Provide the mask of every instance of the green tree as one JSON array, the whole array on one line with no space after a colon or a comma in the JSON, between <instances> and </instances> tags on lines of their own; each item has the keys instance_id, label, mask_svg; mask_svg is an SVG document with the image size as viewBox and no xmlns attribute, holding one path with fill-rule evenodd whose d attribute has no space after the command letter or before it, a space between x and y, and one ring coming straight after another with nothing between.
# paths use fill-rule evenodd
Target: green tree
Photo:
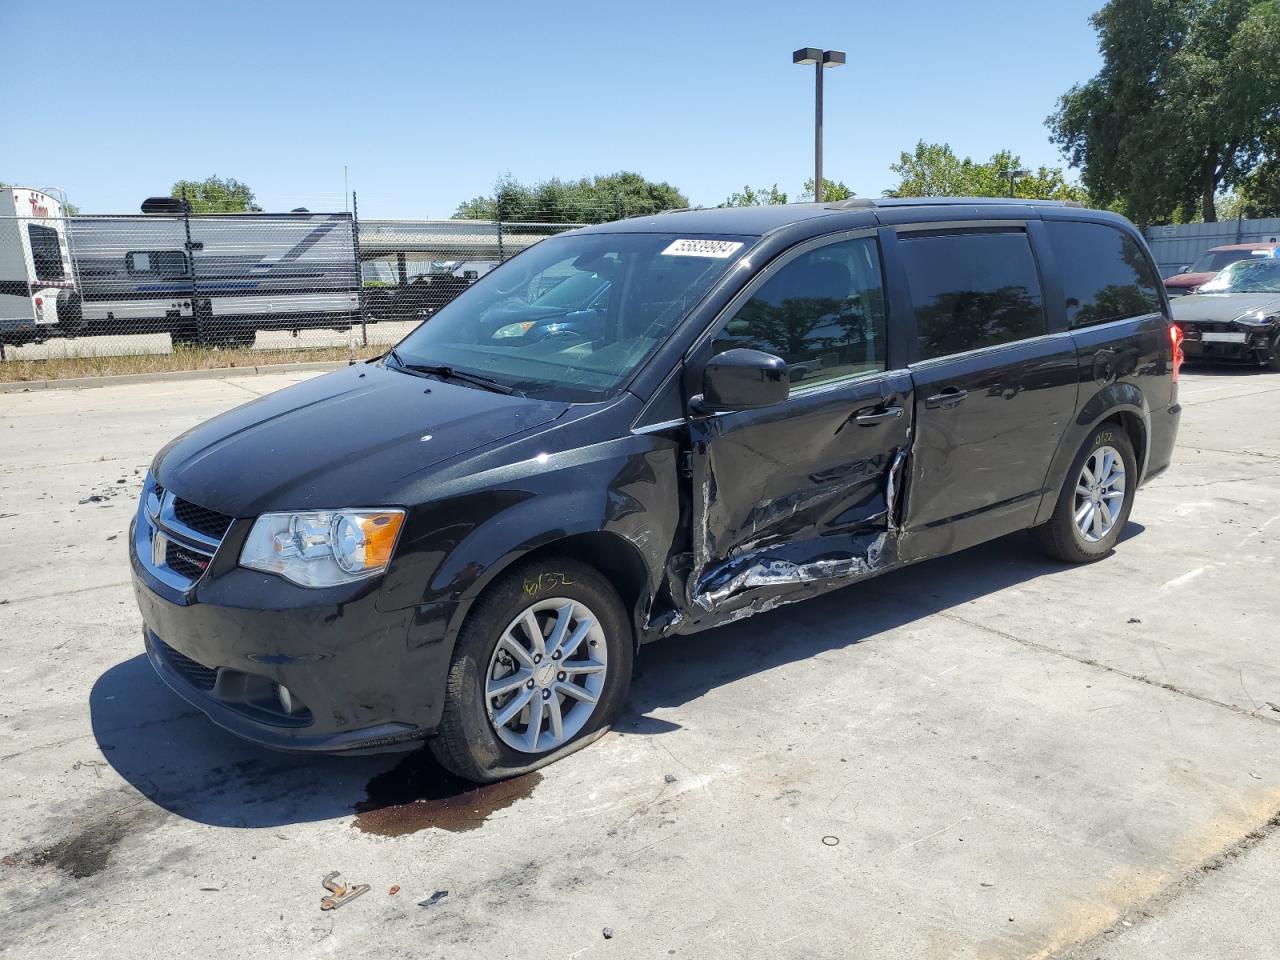
<instances>
[{"instance_id":1,"label":"green tree","mask_svg":"<svg viewBox=\"0 0 1280 960\"><path fill-rule=\"evenodd\" d=\"M834 202L851 198L855 196L855 192L842 181L833 181L823 176L823 202ZM802 202L812 202L814 198L814 191L815 179L811 177L805 181L800 198Z\"/></svg>"},{"instance_id":2,"label":"green tree","mask_svg":"<svg viewBox=\"0 0 1280 960\"><path fill-rule=\"evenodd\" d=\"M890 165L890 170L899 176L899 185L883 192L886 197L934 197L957 196L1006 197L1010 195L1009 171L1021 169L1021 158L1007 150L1000 150L985 162L957 157L949 144L927 143L921 139L910 153L902 152L898 162ZM1042 167L1014 180L1013 196L1023 199L1051 199L1089 202L1088 193L1078 185L1068 182L1062 169Z\"/></svg>"},{"instance_id":3,"label":"green tree","mask_svg":"<svg viewBox=\"0 0 1280 960\"><path fill-rule=\"evenodd\" d=\"M1268 158L1257 165L1249 174L1238 181L1236 200L1242 209L1220 210L1223 217L1232 218L1242 214L1246 218L1280 217L1280 159Z\"/></svg>"},{"instance_id":4,"label":"green tree","mask_svg":"<svg viewBox=\"0 0 1280 960\"><path fill-rule=\"evenodd\" d=\"M567 181L556 178L526 185L508 174L498 180L492 195L477 197L459 204L453 216L458 219L499 219L504 221L594 223L656 213L662 210L688 207L688 199L670 183L648 181L638 173L623 171L613 174Z\"/></svg>"},{"instance_id":5,"label":"green tree","mask_svg":"<svg viewBox=\"0 0 1280 960\"><path fill-rule=\"evenodd\" d=\"M1065 92L1046 124L1071 166L1081 169L1083 182L1095 199L1105 204L1120 202L1139 223L1189 219L1197 204L1204 222L1217 220L1215 195L1246 177L1264 155L1266 137L1274 130L1280 107L1280 0L1111 0L1090 19L1098 35L1103 64L1097 75Z\"/></svg>"},{"instance_id":6,"label":"green tree","mask_svg":"<svg viewBox=\"0 0 1280 960\"><path fill-rule=\"evenodd\" d=\"M492 220L497 219L497 206L496 199L491 196L478 196L472 199L459 204L453 215L454 219Z\"/></svg>"},{"instance_id":7,"label":"green tree","mask_svg":"<svg viewBox=\"0 0 1280 960\"><path fill-rule=\"evenodd\" d=\"M775 182L772 186L755 189L745 184L742 191L737 191L731 194L721 206L728 207L739 207L786 204L788 200L788 195L780 190Z\"/></svg>"},{"instance_id":8,"label":"green tree","mask_svg":"<svg viewBox=\"0 0 1280 960\"><path fill-rule=\"evenodd\" d=\"M255 203L254 193L248 185L233 178L223 178L213 175L202 181L180 180L172 185L170 197L182 198L184 190L191 207L191 212L199 214L216 213L260 212L262 208Z\"/></svg>"}]
</instances>

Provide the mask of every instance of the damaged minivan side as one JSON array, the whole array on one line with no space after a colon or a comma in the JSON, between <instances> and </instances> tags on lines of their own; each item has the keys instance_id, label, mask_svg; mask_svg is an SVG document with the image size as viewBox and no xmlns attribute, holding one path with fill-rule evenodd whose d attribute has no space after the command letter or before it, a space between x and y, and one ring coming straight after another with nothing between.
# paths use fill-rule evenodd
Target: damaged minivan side
<instances>
[{"instance_id":1,"label":"damaged minivan side","mask_svg":"<svg viewBox=\"0 0 1280 960\"><path fill-rule=\"evenodd\" d=\"M382 357L304 382L221 415L169 443L152 462L129 542L147 654L163 680L224 728L263 745L294 751L361 752L412 748L425 740L446 767L477 781L496 779L536 768L599 737L623 707L636 654L644 642L703 630L1027 528L1052 556L1074 563L1102 559L1117 543L1139 485L1169 466L1178 424L1179 335L1144 240L1123 217L1054 203L923 199L686 211L611 223L550 237L490 272Z\"/></svg>"}]
</instances>

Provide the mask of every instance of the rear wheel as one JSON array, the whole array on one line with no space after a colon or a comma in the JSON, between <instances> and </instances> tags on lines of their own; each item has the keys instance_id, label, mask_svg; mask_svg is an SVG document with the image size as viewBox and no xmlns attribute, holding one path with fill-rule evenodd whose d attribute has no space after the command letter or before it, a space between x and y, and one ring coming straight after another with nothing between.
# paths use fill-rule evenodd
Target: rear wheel
<instances>
[{"instance_id":1,"label":"rear wheel","mask_svg":"<svg viewBox=\"0 0 1280 960\"><path fill-rule=\"evenodd\" d=\"M479 781L496 780L540 767L582 747L605 732L622 706L630 682L634 643L626 612L611 584L593 568L566 558L547 557L523 565L495 580L473 607L459 635L447 681L445 709L438 735L430 743L440 763L464 778Z\"/></svg>"},{"instance_id":2,"label":"rear wheel","mask_svg":"<svg viewBox=\"0 0 1280 960\"><path fill-rule=\"evenodd\" d=\"M57 328L64 337L71 338L75 337L81 333L84 327L81 295L75 290L62 289L57 294Z\"/></svg>"},{"instance_id":3,"label":"rear wheel","mask_svg":"<svg viewBox=\"0 0 1280 960\"><path fill-rule=\"evenodd\" d=\"M1105 423L1096 428L1081 449L1069 470L1051 519L1031 531L1039 545L1053 557L1071 563L1093 562L1109 554L1114 547L1130 514L1137 481L1137 464L1131 441L1123 429L1112 423Z\"/></svg>"}]
</instances>

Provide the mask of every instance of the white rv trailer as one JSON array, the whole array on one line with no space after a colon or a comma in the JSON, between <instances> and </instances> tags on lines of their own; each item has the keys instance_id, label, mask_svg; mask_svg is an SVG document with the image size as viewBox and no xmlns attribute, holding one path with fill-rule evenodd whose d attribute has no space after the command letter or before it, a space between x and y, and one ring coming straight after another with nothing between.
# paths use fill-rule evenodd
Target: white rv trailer
<instances>
[{"instance_id":1,"label":"white rv trailer","mask_svg":"<svg viewBox=\"0 0 1280 960\"><path fill-rule=\"evenodd\" d=\"M153 215L138 217L78 217L71 220L70 243L83 300L85 332L96 334L170 333L175 343L200 341L223 345L252 345L258 329L348 328L359 321L358 282L349 216L342 214L225 214L190 217L190 248L187 239L188 223L180 217Z\"/></svg>"},{"instance_id":2,"label":"white rv trailer","mask_svg":"<svg viewBox=\"0 0 1280 960\"><path fill-rule=\"evenodd\" d=\"M46 340L51 336L75 334L80 326L80 301L74 280L61 202L36 189L13 187L0 190L0 344L21 344Z\"/></svg>"}]
</instances>

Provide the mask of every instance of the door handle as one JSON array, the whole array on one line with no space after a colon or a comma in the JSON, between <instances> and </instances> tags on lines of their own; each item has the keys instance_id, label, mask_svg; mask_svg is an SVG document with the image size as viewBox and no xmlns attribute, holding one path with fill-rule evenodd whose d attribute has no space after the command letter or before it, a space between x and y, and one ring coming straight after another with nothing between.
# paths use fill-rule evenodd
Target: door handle
<instances>
[{"instance_id":1,"label":"door handle","mask_svg":"<svg viewBox=\"0 0 1280 960\"><path fill-rule=\"evenodd\" d=\"M925 399L926 408L935 409L939 408L948 409L955 407L967 397L967 391L957 387L948 387L939 393Z\"/></svg>"},{"instance_id":2,"label":"door handle","mask_svg":"<svg viewBox=\"0 0 1280 960\"><path fill-rule=\"evenodd\" d=\"M883 406L866 410L855 414L854 419L859 425L869 425L901 417L904 413L902 406Z\"/></svg>"}]
</instances>

